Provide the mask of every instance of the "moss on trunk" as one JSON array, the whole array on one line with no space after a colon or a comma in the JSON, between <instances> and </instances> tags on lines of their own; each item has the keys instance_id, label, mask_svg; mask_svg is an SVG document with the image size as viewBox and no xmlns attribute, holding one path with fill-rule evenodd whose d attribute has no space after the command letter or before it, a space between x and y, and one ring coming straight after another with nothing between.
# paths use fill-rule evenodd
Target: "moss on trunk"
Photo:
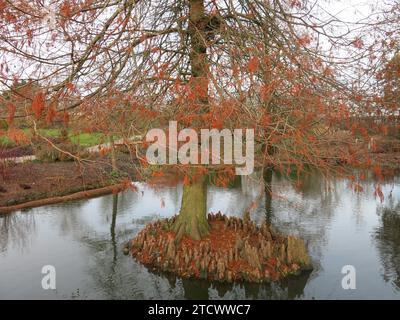
<instances>
[{"instance_id":1,"label":"moss on trunk","mask_svg":"<svg viewBox=\"0 0 400 320\"><path fill-rule=\"evenodd\" d=\"M207 219L207 186L205 177L201 177L195 182L189 185L184 185L183 190L182 203L180 212L172 227L176 234L176 242L179 242L184 235L189 235L192 239L199 240L209 232L209 227Z\"/></svg>"}]
</instances>

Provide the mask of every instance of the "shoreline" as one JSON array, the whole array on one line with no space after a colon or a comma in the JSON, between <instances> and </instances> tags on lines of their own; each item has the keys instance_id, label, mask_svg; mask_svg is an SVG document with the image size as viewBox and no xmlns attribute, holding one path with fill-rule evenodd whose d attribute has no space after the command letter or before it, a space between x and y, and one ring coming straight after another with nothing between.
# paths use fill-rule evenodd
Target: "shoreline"
<instances>
[{"instance_id":1,"label":"shoreline","mask_svg":"<svg viewBox=\"0 0 400 320\"><path fill-rule=\"evenodd\" d=\"M44 205L75 200L88 197L94 197L121 190L123 184L127 187L127 181L133 179L135 175L134 169L126 165L127 161L125 154L121 154L118 160L118 165L125 174L113 175L111 164L107 158L97 158L98 161L83 163L78 163L74 161L40 162L26 162L18 164L13 164L3 167L0 176L0 213Z\"/></svg>"},{"instance_id":2,"label":"shoreline","mask_svg":"<svg viewBox=\"0 0 400 320\"><path fill-rule=\"evenodd\" d=\"M8 168L7 180L0 177L0 214L25 209L46 205L59 203L100 196L115 192L119 192L126 188L126 183L122 183L116 179L111 179L109 173L109 168L100 168L86 167L84 173L78 171L73 162L36 163L28 162L17 164ZM391 153L387 154L381 154L376 159L384 171L392 171L399 172L400 162L400 153ZM120 165L123 166L123 161L119 158ZM132 172L129 176L133 177Z\"/></svg>"}]
</instances>

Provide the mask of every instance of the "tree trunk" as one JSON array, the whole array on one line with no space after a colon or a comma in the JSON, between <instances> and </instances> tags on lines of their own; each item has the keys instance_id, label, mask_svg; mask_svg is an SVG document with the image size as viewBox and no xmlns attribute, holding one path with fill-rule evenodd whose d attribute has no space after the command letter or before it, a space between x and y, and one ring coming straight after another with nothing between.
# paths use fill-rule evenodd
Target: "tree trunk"
<instances>
[{"instance_id":1,"label":"tree trunk","mask_svg":"<svg viewBox=\"0 0 400 320\"><path fill-rule=\"evenodd\" d=\"M190 54L189 58L191 67L192 81L192 89L197 96L196 97L197 103L202 105L202 112L208 112L208 65L207 54L206 31L206 18L204 0L189 0L189 21L188 32L190 39Z\"/></svg>"},{"instance_id":2,"label":"tree trunk","mask_svg":"<svg viewBox=\"0 0 400 320\"><path fill-rule=\"evenodd\" d=\"M192 77L192 89L196 96L196 103L201 106L201 112L208 112L209 101L208 100L208 69L207 54L206 31L206 18L204 0L189 0L189 21L188 32L190 39L190 61ZM183 192L181 208L179 215L172 228L176 233L176 242L180 241L183 235L187 235L196 240L201 240L202 237L208 234L209 228L206 209L207 197L207 190L206 179L202 175L197 181L183 187Z\"/></svg>"},{"instance_id":3,"label":"tree trunk","mask_svg":"<svg viewBox=\"0 0 400 320\"><path fill-rule=\"evenodd\" d=\"M207 186L205 177L200 177L197 181L183 187L183 191L182 202L180 212L173 226L173 229L176 233L176 242L180 241L183 235L187 235L196 240L200 240L203 236L207 235L209 231L209 227L207 219Z\"/></svg>"},{"instance_id":4,"label":"tree trunk","mask_svg":"<svg viewBox=\"0 0 400 320\"><path fill-rule=\"evenodd\" d=\"M115 173L118 170L117 165L116 157L115 152L115 146L114 139L112 135L113 134L109 135L109 139L111 150L111 159L112 169Z\"/></svg>"}]
</instances>

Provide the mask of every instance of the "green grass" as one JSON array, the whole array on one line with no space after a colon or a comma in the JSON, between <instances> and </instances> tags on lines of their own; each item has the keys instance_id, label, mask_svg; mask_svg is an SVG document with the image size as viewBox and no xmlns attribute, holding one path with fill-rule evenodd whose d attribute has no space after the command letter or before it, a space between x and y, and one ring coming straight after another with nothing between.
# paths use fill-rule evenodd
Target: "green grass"
<instances>
[{"instance_id":1,"label":"green grass","mask_svg":"<svg viewBox=\"0 0 400 320\"><path fill-rule=\"evenodd\" d=\"M0 146L9 146L14 144L8 137L4 136L0 136Z\"/></svg>"},{"instance_id":2,"label":"green grass","mask_svg":"<svg viewBox=\"0 0 400 320\"><path fill-rule=\"evenodd\" d=\"M70 135L70 139L73 144L78 144L84 147L87 147L99 144L104 142L104 135L100 133L81 133L83 134L74 135Z\"/></svg>"},{"instance_id":3,"label":"green grass","mask_svg":"<svg viewBox=\"0 0 400 320\"><path fill-rule=\"evenodd\" d=\"M84 147L87 147L99 144L104 142L104 135L101 133L95 132L97 133L84 133L78 134L74 133L70 133L69 136L70 139L73 144L78 144ZM50 138L54 138L59 136L61 130L56 128L50 128L48 129L39 129L40 134L46 137ZM0 136L0 146L15 146L16 144L6 136ZM26 135L31 136L31 129L23 129Z\"/></svg>"},{"instance_id":4,"label":"green grass","mask_svg":"<svg viewBox=\"0 0 400 320\"><path fill-rule=\"evenodd\" d=\"M60 129L53 128L51 129L40 129L38 130L41 135L48 137L56 137L60 135ZM26 132L29 136L31 134L30 129L26 129L28 131ZM25 129L24 130L25 132Z\"/></svg>"}]
</instances>

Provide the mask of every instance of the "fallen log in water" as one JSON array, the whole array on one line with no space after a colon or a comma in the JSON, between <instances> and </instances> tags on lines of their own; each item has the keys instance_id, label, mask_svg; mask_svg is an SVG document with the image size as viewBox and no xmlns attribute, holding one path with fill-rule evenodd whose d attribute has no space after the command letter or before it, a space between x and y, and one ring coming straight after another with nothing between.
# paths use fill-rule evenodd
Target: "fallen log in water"
<instances>
[{"instance_id":1,"label":"fallen log in water","mask_svg":"<svg viewBox=\"0 0 400 320\"><path fill-rule=\"evenodd\" d=\"M86 190L63 196L59 196L48 198L35 200L15 205L10 206L6 206L0 207L0 213L9 213L17 210L21 210L36 207L66 202L74 200L78 200L88 198L96 197L112 193L116 193L126 189L127 185L126 183L120 183L122 184L113 185L91 190Z\"/></svg>"}]
</instances>

